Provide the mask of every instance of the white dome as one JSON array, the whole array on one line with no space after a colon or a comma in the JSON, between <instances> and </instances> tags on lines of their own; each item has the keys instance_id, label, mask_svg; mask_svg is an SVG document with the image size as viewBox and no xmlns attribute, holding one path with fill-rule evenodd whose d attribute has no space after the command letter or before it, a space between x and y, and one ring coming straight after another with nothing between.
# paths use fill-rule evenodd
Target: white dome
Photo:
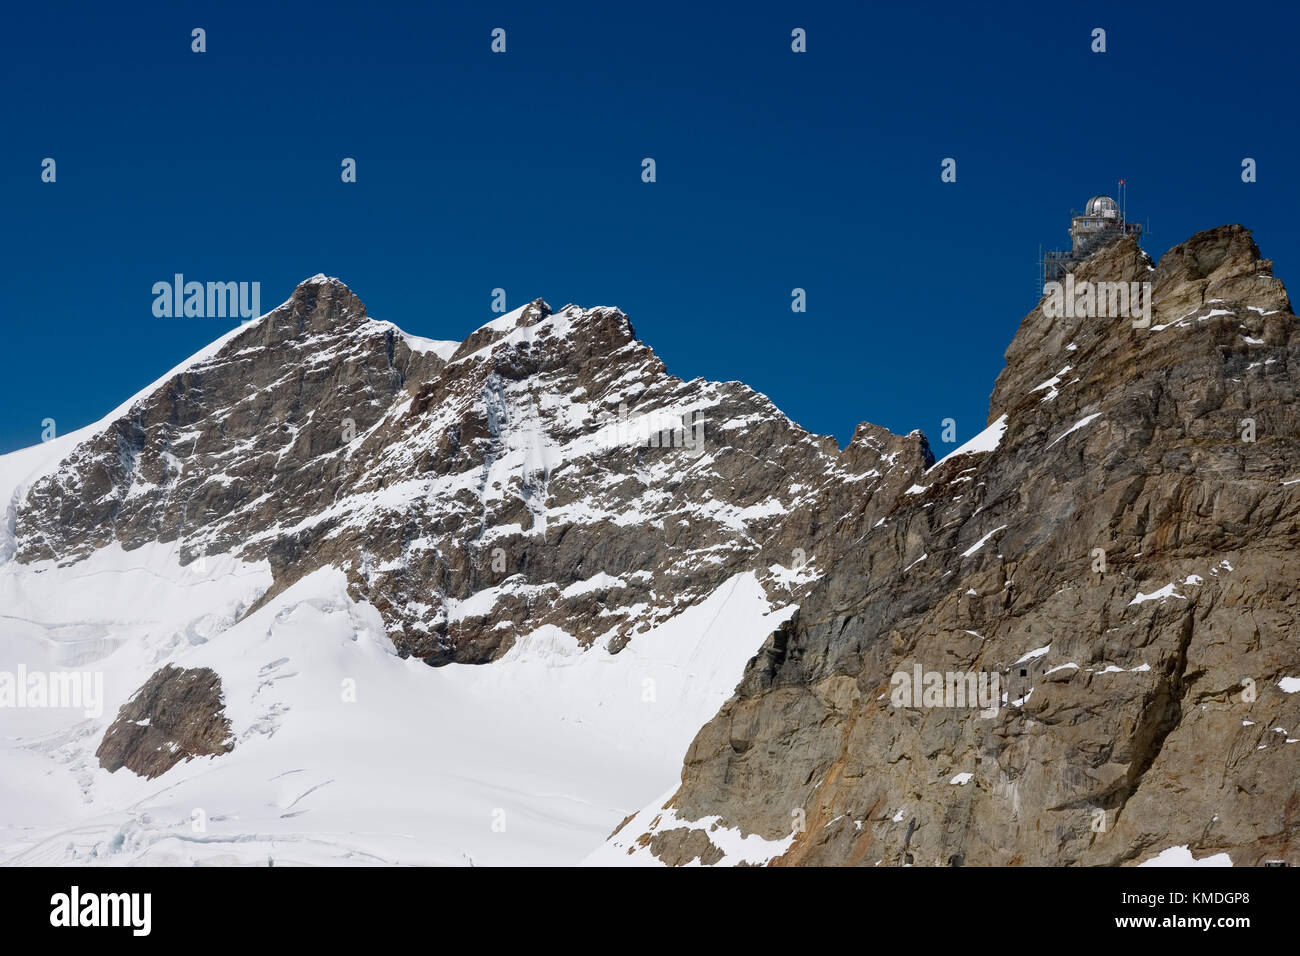
<instances>
[{"instance_id":1,"label":"white dome","mask_svg":"<svg viewBox=\"0 0 1300 956\"><path fill-rule=\"evenodd\" d=\"M1107 218L1118 218L1119 212L1118 205L1111 197L1103 195L1096 195L1089 200L1086 207L1085 214Z\"/></svg>"}]
</instances>

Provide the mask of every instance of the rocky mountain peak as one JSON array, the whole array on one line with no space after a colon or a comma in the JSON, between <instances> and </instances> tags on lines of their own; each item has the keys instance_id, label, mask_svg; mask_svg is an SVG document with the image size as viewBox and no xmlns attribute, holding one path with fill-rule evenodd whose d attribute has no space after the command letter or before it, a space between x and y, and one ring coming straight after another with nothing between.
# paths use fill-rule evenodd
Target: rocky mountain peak
<instances>
[{"instance_id":1,"label":"rocky mountain peak","mask_svg":"<svg viewBox=\"0 0 1300 956\"><path fill-rule=\"evenodd\" d=\"M323 335L345 333L368 321L365 306L343 282L336 278L318 274L298 284L287 302L268 314L265 321L258 324L265 326L263 344L284 341L306 335Z\"/></svg>"},{"instance_id":2,"label":"rocky mountain peak","mask_svg":"<svg viewBox=\"0 0 1300 956\"><path fill-rule=\"evenodd\" d=\"M844 458L850 470L859 473L872 469L883 470L891 469L901 462L906 466L901 471L911 472L929 467L934 464L934 456L925 434L919 430L915 430L904 436L895 435L884 428L867 422L861 422L856 428L853 436L844 451Z\"/></svg>"},{"instance_id":3,"label":"rocky mountain peak","mask_svg":"<svg viewBox=\"0 0 1300 956\"><path fill-rule=\"evenodd\" d=\"M518 325L531 325L552 314L551 307L540 297L532 301L521 310Z\"/></svg>"},{"instance_id":4,"label":"rocky mountain peak","mask_svg":"<svg viewBox=\"0 0 1300 956\"><path fill-rule=\"evenodd\" d=\"M698 735L686 757L680 789L626 821L597 860L650 856L668 864L719 858L744 835L764 849L752 862L884 865L1124 864L1176 845L1250 865L1294 851L1300 839L1296 767L1300 661L1294 636L1300 624L1294 586L1300 530L1300 334L1285 291L1245 228L1228 225L1196 234L1153 264L1132 237L1112 242L1074 270L1075 283L1151 283L1150 314L1063 314L1044 299L1022 320L993 391L987 429L902 489L800 599L799 612L768 638L732 698ZM897 699L898 677L933 673L948 681L996 674L1000 695L985 712L947 697ZM877 451L889 442L864 426L848 448Z\"/></svg>"},{"instance_id":5,"label":"rocky mountain peak","mask_svg":"<svg viewBox=\"0 0 1300 956\"><path fill-rule=\"evenodd\" d=\"M458 345L413 339L391 324L367 319L363 305L341 281L317 275L298 286L288 301L159 387L34 484L13 524L20 561L75 561L116 540L131 549L153 542L172 543L183 561L224 553L269 563L275 579L262 604L326 564L347 571L357 597L377 607L398 650L435 663L488 661L508 651L520 630L549 623L616 652L654 622L689 607L734 575L753 568L767 578L830 531L808 509L829 496L871 520L933 460L921 434L898 438L879 428L844 457L832 439L806 434L762 396L740 384L673 379L618 308L568 305L554 313L540 298L485 324ZM798 582L776 573L783 595Z\"/></svg>"},{"instance_id":6,"label":"rocky mountain peak","mask_svg":"<svg viewBox=\"0 0 1300 956\"><path fill-rule=\"evenodd\" d=\"M1263 313L1290 313L1290 301L1282 282L1272 275L1273 263L1262 257L1250 231L1241 225L1226 225L1198 233L1168 251L1160 260L1151 276L1159 305L1155 318L1156 325L1171 322L1197 308L1212 303L1223 303Z\"/></svg>"},{"instance_id":7,"label":"rocky mountain peak","mask_svg":"<svg viewBox=\"0 0 1300 956\"><path fill-rule=\"evenodd\" d=\"M1082 383L1075 396L1103 397L1100 390L1137 376L1165 374L1169 369L1169 331L1229 316L1237 317L1246 337L1236 336L1236 349L1249 349L1246 339L1258 334L1271 343L1278 343L1291 305L1282 282L1272 275L1272 262L1262 259L1249 231L1234 224L1201 232L1171 249L1155 264L1130 236L1103 246L1071 276L1076 290L1089 286L1097 299L1085 309L1060 311L1047 296L1024 318L1005 355L1006 365L996 382L990 402L988 423L1021 405L1030 404L1068 416L1083 406L1079 402L1055 401L1062 380ZM1237 327L1220 323L1209 326L1226 331ZM1114 288L1123 285L1122 296Z\"/></svg>"}]
</instances>

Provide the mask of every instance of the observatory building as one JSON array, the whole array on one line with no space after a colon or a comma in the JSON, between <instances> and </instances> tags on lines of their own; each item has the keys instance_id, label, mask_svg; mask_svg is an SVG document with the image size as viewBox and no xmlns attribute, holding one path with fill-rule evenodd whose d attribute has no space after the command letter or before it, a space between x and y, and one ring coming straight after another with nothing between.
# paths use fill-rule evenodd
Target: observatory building
<instances>
[{"instance_id":1,"label":"observatory building","mask_svg":"<svg viewBox=\"0 0 1300 956\"><path fill-rule=\"evenodd\" d=\"M1072 248L1068 251L1048 251L1042 258L1042 283L1061 281L1064 276L1105 244L1127 235L1139 236L1143 230L1140 224L1126 222L1121 204L1107 195L1096 195L1089 200L1082 215L1072 215L1072 223L1069 233L1072 239ZM1121 180L1119 195L1123 196L1124 184Z\"/></svg>"}]
</instances>

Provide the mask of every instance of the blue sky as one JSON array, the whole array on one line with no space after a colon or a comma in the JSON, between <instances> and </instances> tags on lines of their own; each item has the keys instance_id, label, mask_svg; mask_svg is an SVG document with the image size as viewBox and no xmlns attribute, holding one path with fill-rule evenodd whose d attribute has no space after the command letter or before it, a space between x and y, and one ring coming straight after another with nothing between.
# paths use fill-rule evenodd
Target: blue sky
<instances>
[{"instance_id":1,"label":"blue sky","mask_svg":"<svg viewBox=\"0 0 1300 956\"><path fill-rule=\"evenodd\" d=\"M858 421L926 431L939 454L942 418L956 418L959 441L981 429L1003 352L1034 297L1037 246L1065 245L1069 211L1127 178L1130 217L1152 223L1144 246L1156 256L1196 231L1233 221L1247 225L1284 282L1300 274L1293 44L1300 16L1288 5L1109 3L919 5L881 12L847 4L757 2L712 12L695 4L335 4L221 3L16 5L2 30L0 190L4 347L0 352L0 452L36 443L46 417L63 433L92 421L226 330L230 320L155 318L151 286L179 272L198 281L260 281L264 311L317 271L343 278L376 316L428 337L458 339L491 318L491 290L504 287L511 309L531 299L621 306L675 375L748 382L805 427L847 441ZM1092 28L1107 29L1107 53L1089 52ZM341 158L357 159L357 183L340 182ZM1241 158L1257 159L1258 183L1241 182ZM507 29L507 53L489 52L493 27ZM807 314L790 312L792 288L807 289ZM194 26L207 30L207 53L189 52ZM940 182L942 158L957 159L957 183ZM790 51L792 28L807 30L808 53ZM57 183L40 182L42 158L57 160ZM657 183L640 181L642 158L656 159Z\"/></svg>"}]
</instances>

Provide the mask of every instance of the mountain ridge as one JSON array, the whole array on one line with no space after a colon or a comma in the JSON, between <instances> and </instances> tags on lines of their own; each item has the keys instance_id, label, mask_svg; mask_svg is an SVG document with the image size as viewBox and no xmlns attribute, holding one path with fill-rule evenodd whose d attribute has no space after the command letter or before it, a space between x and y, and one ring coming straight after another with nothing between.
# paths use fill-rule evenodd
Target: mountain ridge
<instances>
[{"instance_id":1,"label":"mountain ridge","mask_svg":"<svg viewBox=\"0 0 1300 956\"><path fill-rule=\"evenodd\" d=\"M265 530L244 541L242 512L287 480L288 488L253 520L261 527L300 514L310 527L331 504L306 490L322 479L332 483L330 503L379 493L395 479L409 483L426 471L464 480L483 463L471 457L468 471L455 470L464 443L478 443L487 455L501 452L493 432L511 417L501 404L503 383L525 380L539 372L557 371L566 392L600 386L597 374L639 375L636 412L664 415L660 392L724 397L808 446L805 452L832 468L842 456L851 468L867 463L890 443L925 443L919 433L902 438L871 428L844 456L830 438L810 435L781 414L767 398L737 383L684 382L669 376L651 350L638 341L626 316L616 309L566 307L555 314L539 299L482 326L465 338L448 359L411 350L393 325L366 320L364 306L342 283L319 275L302 283L288 301L174 374L59 465L74 474L66 487L46 475L27 492L36 519L14 530L19 562L51 558L62 534L64 560L115 537L128 546L148 540L182 541L183 561L207 552L222 553L242 540L241 557L269 557L277 573L299 561L303 535L271 535ZM521 537L545 514L533 494L536 477L549 475L547 464L528 458L541 447L519 450L513 493L504 504L507 517L517 518ZM242 392L250 375L253 383L296 393L251 410L233 434L225 421L209 428L209 405L228 420L229 409L249 402ZM310 369L337 352L327 387L282 383L281 368L305 365ZM371 454L370 474L345 479L328 458ZM580 429L568 429L569 445L591 444L592 417L582 402ZM231 463L224 453L232 438L269 448ZM285 441L258 434L255 426L265 417L292 431ZM412 453L394 469L387 449L396 440L412 446ZM535 419L539 404L529 394L514 415ZM352 376L350 399L338 402L339 377ZM615 467L622 482L640 465L624 461ZM578 457L607 455L610 449L577 447ZM275 467L286 456L296 460L287 477ZM197 488L185 476L195 458L199 464ZM317 413L330 401L336 405L323 427ZM634 447L637 459L669 450ZM612 401L631 397L624 388L611 397L609 413L619 414ZM422 657L428 646L415 640L406 649ZM641 436L614 435L617 442L635 445ZM220 519L239 516L238 527L223 528ZM551 441L526 432L520 441ZM636 420L613 423L631 432ZM204 392L220 389L215 403ZM350 425L356 442L343 440ZM40 525L41 513L58 517ZM459 402L453 417L443 412Z\"/></svg>"}]
</instances>

